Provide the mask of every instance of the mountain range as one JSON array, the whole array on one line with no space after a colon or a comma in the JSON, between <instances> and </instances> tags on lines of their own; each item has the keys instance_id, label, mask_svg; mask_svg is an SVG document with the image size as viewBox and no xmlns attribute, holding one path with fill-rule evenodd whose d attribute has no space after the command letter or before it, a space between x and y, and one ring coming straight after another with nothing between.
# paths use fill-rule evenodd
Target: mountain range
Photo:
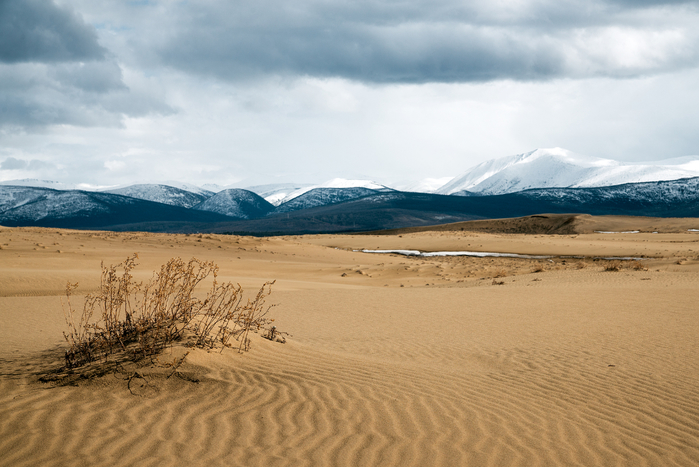
<instances>
[{"instance_id":1,"label":"mountain range","mask_svg":"<svg viewBox=\"0 0 699 467\"><path fill-rule=\"evenodd\" d=\"M699 176L699 157L690 157L671 159L653 163L625 163L612 160L579 155L561 148L539 149L525 153L488 161L470 169L439 188L434 192L449 195L465 191L489 195L511 193L536 188L573 188L609 186L641 182L674 180Z\"/></svg>"},{"instance_id":2,"label":"mountain range","mask_svg":"<svg viewBox=\"0 0 699 467\"><path fill-rule=\"evenodd\" d=\"M158 184L141 184L98 191L82 190L52 182L25 181L0 183L0 225L14 226L28 225L96 229L186 232L206 231L261 234L360 231L427 225L475 219L522 216L546 212L688 217L699 217L699 159L690 157L656 163L631 164L577 155L559 148L541 149L480 164L452 179L432 193L401 191L369 181L335 179L320 185L281 184L256 186L248 189L208 187L214 190L176 183Z\"/></svg>"}]
</instances>

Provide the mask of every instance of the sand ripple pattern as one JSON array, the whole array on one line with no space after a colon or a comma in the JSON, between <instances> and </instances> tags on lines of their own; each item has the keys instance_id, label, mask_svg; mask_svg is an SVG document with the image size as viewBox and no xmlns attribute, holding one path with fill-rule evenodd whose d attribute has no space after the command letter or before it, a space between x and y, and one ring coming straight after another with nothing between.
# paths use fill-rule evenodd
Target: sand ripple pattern
<instances>
[{"instance_id":1,"label":"sand ripple pattern","mask_svg":"<svg viewBox=\"0 0 699 467\"><path fill-rule=\"evenodd\" d=\"M17 378L0 378L0 465L136 465L345 466L410 465L544 466L553 465L658 466L699 464L699 397L695 388L696 363L683 375L649 374L641 367L598 365L594 359L574 349L556 355L546 350L515 349L506 353L473 355L476 366L442 369L321 352L301 345L262 346L241 358L214 357L207 365L208 375L198 384L175 378L152 381L153 390L144 397L133 397L113 375L79 387L45 389Z\"/></svg>"}]
</instances>

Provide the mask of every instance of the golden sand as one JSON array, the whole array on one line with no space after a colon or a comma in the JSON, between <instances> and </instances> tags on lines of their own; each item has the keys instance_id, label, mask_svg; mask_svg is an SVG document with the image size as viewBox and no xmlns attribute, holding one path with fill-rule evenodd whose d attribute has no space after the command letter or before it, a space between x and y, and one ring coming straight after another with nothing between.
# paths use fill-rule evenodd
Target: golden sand
<instances>
[{"instance_id":1,"label":"golden sand","mask_svg":"<svg viewBox=\"0 0 699 467\"><path fill-rule=\"evenodd\" d=\"M413 466L562 466L699 465L699 234L678 227L672 233L539 235L501 234L460 231L398 233L394 235L320 236L257 238L228 236L90 232L29 228L0 229L0 466L70 465ZM136 251L139 255L138 279L144 279L172 256L213 260L221 267L220 278L238 282L251 294L265 281L277 279L271 298L276 327L292 335L283 345L255 337L250 352L192 350L180 369L182 377L167 378L166 372L143 367L139 384L128 385L128 372L75 381L70 387L37 381L59 359L65 325L60 299L67 281L80 282L79 294L96 290L101 263L117 264ZM465 250L587 257L583 259L430 258L367 254L352 250L367 249ZM625 261L619 271L605 271L608 261L591 259L596 256L643 256L642 268ZM161 363L178 359L183 350L175 348L160 357ZM631 230L634 223L624 219L618 230ZM604 230L614 230L615 224L607 219Z\"/></svg>"}]
</instances>

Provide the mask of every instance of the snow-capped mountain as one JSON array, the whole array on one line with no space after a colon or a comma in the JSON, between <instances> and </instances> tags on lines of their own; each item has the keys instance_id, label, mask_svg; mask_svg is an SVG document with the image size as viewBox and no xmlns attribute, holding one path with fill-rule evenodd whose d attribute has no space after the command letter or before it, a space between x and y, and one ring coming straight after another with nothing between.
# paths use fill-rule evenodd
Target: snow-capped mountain
<instances>
[{"instance_id":1,"label":"snow-capped mountain","mask_svg":"<svg viewBox=\"0 0 699 467\"><path fill-rule=\"evenodd\" d=\"M378 190L361 187L354 187L352 188L315 188L279 205L274 212L277 213L282 213L341 203L350 200L377 194Z\"/></svg>"},{"instance_id":2,"label":"snow-capped mountain","mask_svg":"<svg viewBox=\"0 0 699 467\"><path fill-rule=\"evenodd\" d=\"M511 193L534 188L577 187L595 187L654 181L674 180L699 176L699 157L689 157L656 162L630 163L579 155L561 148L539 149L530 152L493 160L478 165L459 176L436 191L441 194L453 194L464 191L486 194L496 194Z\"/></svg>"},{"instance_id":3,"label":"snow-capped mountain","mask_svg":"<svg viewBox=\"0 0 699 467\"><path fill-rule=\"evenodd\" d=\"M220 192L193 207L192 209L203 211L214 212L220 214L241 219L250 219L264 216L275 208L274 206L258 195L250 191L241 189L228 189Z\"/></svg>"},{"instance_id":4,"label":"snow-capped mountain","mask_svg":"<svg viewBox=\"0 0 699 467\"><path fill-rule=\"evenodd\" d=\"M270 184L245 187L246 190L256 193L275 206L277 206L291 193L310 186L309 184L285 183L279 183L277 184Z\"/></svg>"},{"instance_id":5,"label":"snow-capped mountain","mask_svg":"<svg viewBox=\"0 0 699 467\"><path fill-rule=\"evenodd\" d=\"M18 186L42 188L48 188L56 190L71 190L94 191L105 189L103 186L94 186L87 184L78 184L66 183L48 180L30 179L20 179L14 180L0 181L0 185L9 186Z\"/></svg>"},{"instance_id":6,"label":"snow-capped mountain","mask_svg":"<svg viewBox=\"0 0 699 467\"><path fill-rule=\"evenodd\" d=\"M366 180L351 180L339 178L336 178L319 185L314 185L303 187L288 194L279 204L283 204L312 190L318 188L364 188L382 191L389 191L393 189L372 181Z\"/></svg>"},{"instance_id":7,"label":"snow-capped mountain","mask_svg":"<svg viewBox=\"0 0 699 467\"><path fill-rule=\"evenodd\" d=\"M9 186L0 186L0 224L11 226L32 225L77 228L109 228L120 225L143 223L172 222L212 222L223 221L227 218L218 214L195 211L188 209L110 193L73 190L59 190L37 187Z\"/></svg>"},{"instance_id":8,"label":"snow-capped mountain","mask_svg":"<svg viewBox=\"0 0 699 467\"><path fill-rule=\"evenodd\" d=\"M426 178L418 181L394 184L395 189L408 192L429 193L433 193L453 180L455 177L442 177L438 178Z\"/></svg>"},{"instance_id":9,"label":"snow-capped mountain","mask_svg":"<svg viewBox=\"0 0 699 467\"><path fill-rule=\"evenodd\" d=\"M659 206L677 204L699 204L699 177L685 179L624 184L613 186L577 188L552 188L527 190L516 194L522 197L556 203L578 203L582 205L598 205L603 204L611 206L617 205L621 207L625 205L633 204L640 207L645 206Z\"/></svg>"},{"instance_id":10,"label":"snow-capped mountain","mask_svg":"<svg viewBox=\"0 0 699 467\"><path fill-rule=\"evenodd\" d=\"M147 190L143 188L148 185L170 187L202 196L202 200L213 195L213 192L192 184L175 181L155 182L142 182L137 184L100 186L92 185L84 183L76 184L48 180L30 179L21 179L17 180L0 181L0 185L9 186L20 186L42 188L47 188L66 191L68 190L95 191L113 193L119 193L131 187L141 187L136 190L131 191L135 193L140 191L147 195ZM144 200L150 198L140 198Z\"/></svg>"},{"instance_id":11,"label":"snow-capped mountain","mask_svg":"<svg viewBox=\"0 0 699 467\"><path fill-rule=\"evenodd\" d=\"M35 222L47 217L60 218L70 217L76 215L96 215L108 213L108 207L102 204L99 199L94 199L91 192L56 190L38 187L3 186L0 192L0 215L4 222ZM130 198L124 198L123 203L131 204Z\"/></svg>"},{"instance_id":12,"label":"snow-capped mountain","mask_svg":"<svg viewBox=\"0 0 699 467\"><path fill-rule=\"evenodd\" d=\"M200 195L206 198L213 196L215 192L193 184L170 180L162 182L152 182L149 184L154 184L163 185L176 188L193 193L197 195Z\"/></svg>"},{"instance_id":13,"label":"snow-capped mountain","mask_svg":"<svg viewBox=\"0 0 699 467\"><path fill-rule=\"evenodd\" d=\"M138 184L126 187L104 191L106 193L111 193L176 206L188 208L192 207L204 201L214 194L204 190L207 195L195 193L171 186L159 184Z\"/></svg>"}]
</instances>

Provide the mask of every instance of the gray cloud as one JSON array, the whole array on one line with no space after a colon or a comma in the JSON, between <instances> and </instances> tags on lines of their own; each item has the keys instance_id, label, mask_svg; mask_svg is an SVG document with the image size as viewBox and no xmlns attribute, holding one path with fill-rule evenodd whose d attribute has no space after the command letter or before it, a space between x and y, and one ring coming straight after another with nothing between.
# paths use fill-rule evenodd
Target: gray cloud
<instances>
[{"instance_id":1,"label":"gray cloud","mask_svg":"<svg viewBox=\"0 0 699 467\"><path fill-rule=\"evenodd\" d=\"M0 61L7 63L28 62L54 62L96 60L104 58L106 50L98 44L96 35L93 28L87 25L74 13L58 6L50 0L1 0L0 5Z\"/></svg>"},{"instance_id":2,"label":"gray cloud","mask_svg":"<svg viewBox=\"0 0 699 467\"><path fill-rule=\"evenodd\" d=\"M65 124L86 127L116 127L121 125L124 116L141 116L151 114L169 114L175 111L157 96L130 90L122 81L121 69L115 62L106 60L98 62L53 64L22 63L18 64L0 64L0 127L14 128L37 129L52 125Z\"/></svg>"},{"instance_id":3,"label":"gray cloud","mask_svg":"<svg viewBox=\"0 0 699 467\"><path fill-rule=\"evenodd\" d=\"M185 41L163 50L162 56L166 63L196 73L210 73L222 79L241 79L267 74L309 75L319 77L341 77L360 81L381 82L430 82L483 81L515 77L519 79L541 79L563 74L564 58L561 52L546 38L525 41L504 31L488 31L470 27L448 30L438 25L407 25L388 28L375 28L363 26L359 30L343 28L338 30L298 32L277 30L262 38L255 31L223 33L210 36L204 31L196 32Z\"/></svg>"},{"instance_id":4,"label":"gray cloud","mask_svg":"<svg viewBox=\"0 0 699 467\"><path fill-rule=\"evenodd\" d=\"M0 165L0 170L19 170L26 169L28 165L26 161L14 158L15 157L7 157Z\"/></svg>"},{"instance_id":5,"label":"gray cloud","mask_svg":"<svg viewBox=\"0 0 699 467\"><path fill-rule=\"evenodd\" d=\"M156 97L141 93L133 93L124 83L122 69L115 56L99 44L95 28L85 23L81 17L65 6L60 6L49 0L0 0L0 128L40 129L47 126L65 124L87 127L100 126L112 127L121 125L124 116L141 116L151 113L170 113L174 110Z\"/></svg>"},{"instance_id":6,"label":"gray cloud","mask_svg":"<svg viewBox=\"0 0 699 467\"><path fill-rule=\"evenodd\" d=\"M54 168L55 166L50 163L34 159L27 161L22 159L18 159L13 157L7 157L0 165L0 170L21 170L34 171L38 170Z\"/></svg>"},{"instance_id":7,"label":"gray cloud","mask_svg":"<svg viewBox=\"0 0 699 467\"><path fill-rule=\"evenodd\" d=\"M667 6L682 5L696 5L696 0L609 0L609 3L617 5L620 5L631 8L665 7Z\"/></svg>"},{"instance_id":8,"label":"gray cloud","mask_svg":"<svg viewBox=\"0 0 699 467\"><path fill-rule=\"evenodd\" d=\"M521 2L512 8L494 7L492 2L421 1L407 2L339 2L301 1L292 3L262 0L253 4L218 2L183 6L170 12L172 21L163 31L153 52L164 64L189 72L231 80L248 79L266 75L305 75L319 77L338 77L367 82L387 83L396 82L480 82L503 79L526 80L544 80L565 77L635 77L697 66L699 62L699 36L690 18L697 19L696 2L623 1L615 0L610 2L552 1Z\"/></svg>"},{"instance_id":9,"label":"gray cloud","mask_svg":"<svg viewBox=\"0 0 699 467\"><path fill-rule=\"evenodd\" d=\"M102 61L100 62L92 62L60 64L53 66L48 73L51 78L65 86L67 86L87 92L94 93L105 93L110 91L127 89L122 80L122 70L116 62L112 61Z\"/></svg>"}]
</instances>

